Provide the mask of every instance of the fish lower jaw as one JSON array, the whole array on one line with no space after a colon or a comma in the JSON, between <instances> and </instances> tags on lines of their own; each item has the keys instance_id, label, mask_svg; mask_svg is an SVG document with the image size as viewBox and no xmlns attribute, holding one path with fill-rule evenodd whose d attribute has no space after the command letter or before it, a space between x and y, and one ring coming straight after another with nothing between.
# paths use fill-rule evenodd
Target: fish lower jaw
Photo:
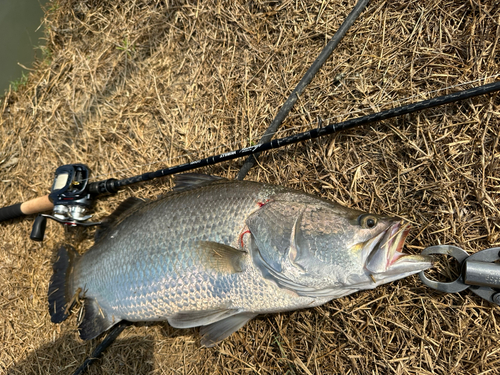
<instances>
[{"instance_id":1,"label":"fish lower jaw","mask_svg":"<svg viewBox=\"0 0 500 375\"><path fill-rule=\"evenodd\" d=\"M387 268L389 268L401 258L404 257L408 256L409 255L398 251L395 251L391 258L389 260L387 264Z\"/></svg>"},{"instance_id":2,"label":"fish lower jaw","mask_svg":"<svg viewBox=\"0 0 500 375\"><path fill-rule=\"evenodd\" d=\"M380 285L408 277L421 271L423 271L431 267L432 263L429 257L414 255L403 254L386 270L378 272L369 272L368 275L372 282L369 286L365 286L363 289L372 289Z\"/></svg>"},{"instance_id":3,"label":"fish lower jaw","mask_svg":"<svg viewBox=\"0 0 500 375\"><path fill-rule=\"evenodd\" d=\"M397 251L388 257L387 263L383 265L381 264L377 267L366 267L367 271L374 275L395 275L399 273L408 273L406 272L415 273L428 269L433 266L432 258L428 256L416 255L411 255Z\"/></svg>"},{"instance_id":4,"label":"fish lower jaw","mask_svg":"<svg viewBox=\"0 0 500 375\"><path fill-rule=\"evenodd\" d=\"M405 273L409 272L414 273L419 272L425 270L429 268L433 265L431 257L418 255L412 255L401 253L396 253L392 259L386 271L382 273L389 274Z\"/></svg>"}]
</instances>

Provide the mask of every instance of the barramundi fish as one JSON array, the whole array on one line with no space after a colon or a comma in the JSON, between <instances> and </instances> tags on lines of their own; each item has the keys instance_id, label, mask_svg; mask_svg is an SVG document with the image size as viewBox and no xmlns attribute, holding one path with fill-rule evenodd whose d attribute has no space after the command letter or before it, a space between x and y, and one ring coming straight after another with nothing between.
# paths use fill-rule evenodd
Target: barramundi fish
<instances>
[{"instance_id":1,"label":"barramundi fish","mask_svg":"<svg viewBox=\"0 0 500 375\"><path fill-rule=\"evenodd\" d=\"M49 308L52 322L59 323L67 319L72 301L82 299L83 312L79 325L80 337L85 340L94 338L122 320L133 322L146 321L166 321L175 328L201 327L201 344L207 346L215 345L259 314L282 312L321 305L333 299L409 276L432 266L430 257L418 255L408 255L401 252L409 228L402 220L357 211L309 194L284 187L248 181L234 181L206 175L187 174L178 176L176 187L162 198L150 202L129 197L109 218L96 234L95 244L81 256L71 247L63 246L58 252L49 288Z\"/></svg>"}]
</instances>

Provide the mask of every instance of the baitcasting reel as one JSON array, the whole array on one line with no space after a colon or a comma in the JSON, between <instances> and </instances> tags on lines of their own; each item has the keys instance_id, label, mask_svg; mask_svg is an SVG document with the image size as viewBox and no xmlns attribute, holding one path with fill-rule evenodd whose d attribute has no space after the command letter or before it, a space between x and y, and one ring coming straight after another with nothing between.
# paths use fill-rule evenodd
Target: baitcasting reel
<instances>
[{"instance_id":1,"label":"baitcasting reel","mask_svg":"<svg viewBox=\"0 0 500 375\"><path fill-rule=\"evenodd\" d=\"M87 226L98 225L102 222L85 222L93 215L86 215L92 204L93 195L89 188L89 182L90 170L85 164L71 164L64 165L56 169L54 181L49 195L49 199L53 204L53 215L43 214L38 215L34 223L30 238L36 241L43 241L47 218L69 226L75 226L80 225Z\"/></svg>"}]
</instances>

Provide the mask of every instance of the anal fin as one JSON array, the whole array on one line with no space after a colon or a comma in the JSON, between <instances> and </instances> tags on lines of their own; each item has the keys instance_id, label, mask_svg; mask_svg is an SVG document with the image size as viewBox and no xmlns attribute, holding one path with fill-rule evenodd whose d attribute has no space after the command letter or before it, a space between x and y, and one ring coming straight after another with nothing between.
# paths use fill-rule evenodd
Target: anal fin
<instances>
[{"instance_id":1,"label":"anal fin","mask_svg":"<svg viewBox=\"0 0 500 375\"><path fill-rule=\"evenodd\" d=\"M211 347L215 345L245 325L249 321L259 314L247 312L234 315L206 326L202 326L200 329L201 339L201 344L207 347Z\"/></svg>"}]
</instances>

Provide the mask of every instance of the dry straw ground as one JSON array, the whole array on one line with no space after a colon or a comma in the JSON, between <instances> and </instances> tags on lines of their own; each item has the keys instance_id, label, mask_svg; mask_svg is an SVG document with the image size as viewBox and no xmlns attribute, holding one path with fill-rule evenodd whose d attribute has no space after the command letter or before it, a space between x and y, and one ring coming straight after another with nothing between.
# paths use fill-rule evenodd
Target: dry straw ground
<instances>
[{"instance_id":1,"label":"dry straw ground","mask_svg":"<svg viewBox=\"0 0 500 375\"><path fill-rule=\"evenodd\" d=\"M0 105L0 207L48 193L55 168L78 161L89 165L96 178L123 177L255 143L288 95L354 5L355 1L267 1L54 0L46 6L47 45L45 58L30 75L28 84L17 92L8 92ZM492 374L500 372L500 310L468 292L449 296L425 288L415 276L371 291L361 292L312 309L257 318L214 349L200 348L197 330L174 330L166 324L129 327L90 374L303 374ZM282 184L314 193L352 207L404 217L414 223L406 250L413 253L438 243L456 244L471 252L500 245L500 98L490 95L350 131L265 154L247 179ZM477 80L491 82L500 70L500 13L498 0L399 0L389 1L372 1L301 98L284 125L282 135L316 126L318 117L333 122L408 102L458 90L445 88ZM98 341L83 342L77 337L75 317L60 325L51 324L47 309L47 290L53 255L59 243L72 243L83 251L91 245L92 230L68 231L51 221L43 245L28 240L32 219L0 224L0 374L69 374L82 362ZM101 219L127 196L154 197L171 187L170 178L130 188L96 203L95 214ZM203 172L235 178L241 160L206 168Z\"/></svg>"}]
</instances>

